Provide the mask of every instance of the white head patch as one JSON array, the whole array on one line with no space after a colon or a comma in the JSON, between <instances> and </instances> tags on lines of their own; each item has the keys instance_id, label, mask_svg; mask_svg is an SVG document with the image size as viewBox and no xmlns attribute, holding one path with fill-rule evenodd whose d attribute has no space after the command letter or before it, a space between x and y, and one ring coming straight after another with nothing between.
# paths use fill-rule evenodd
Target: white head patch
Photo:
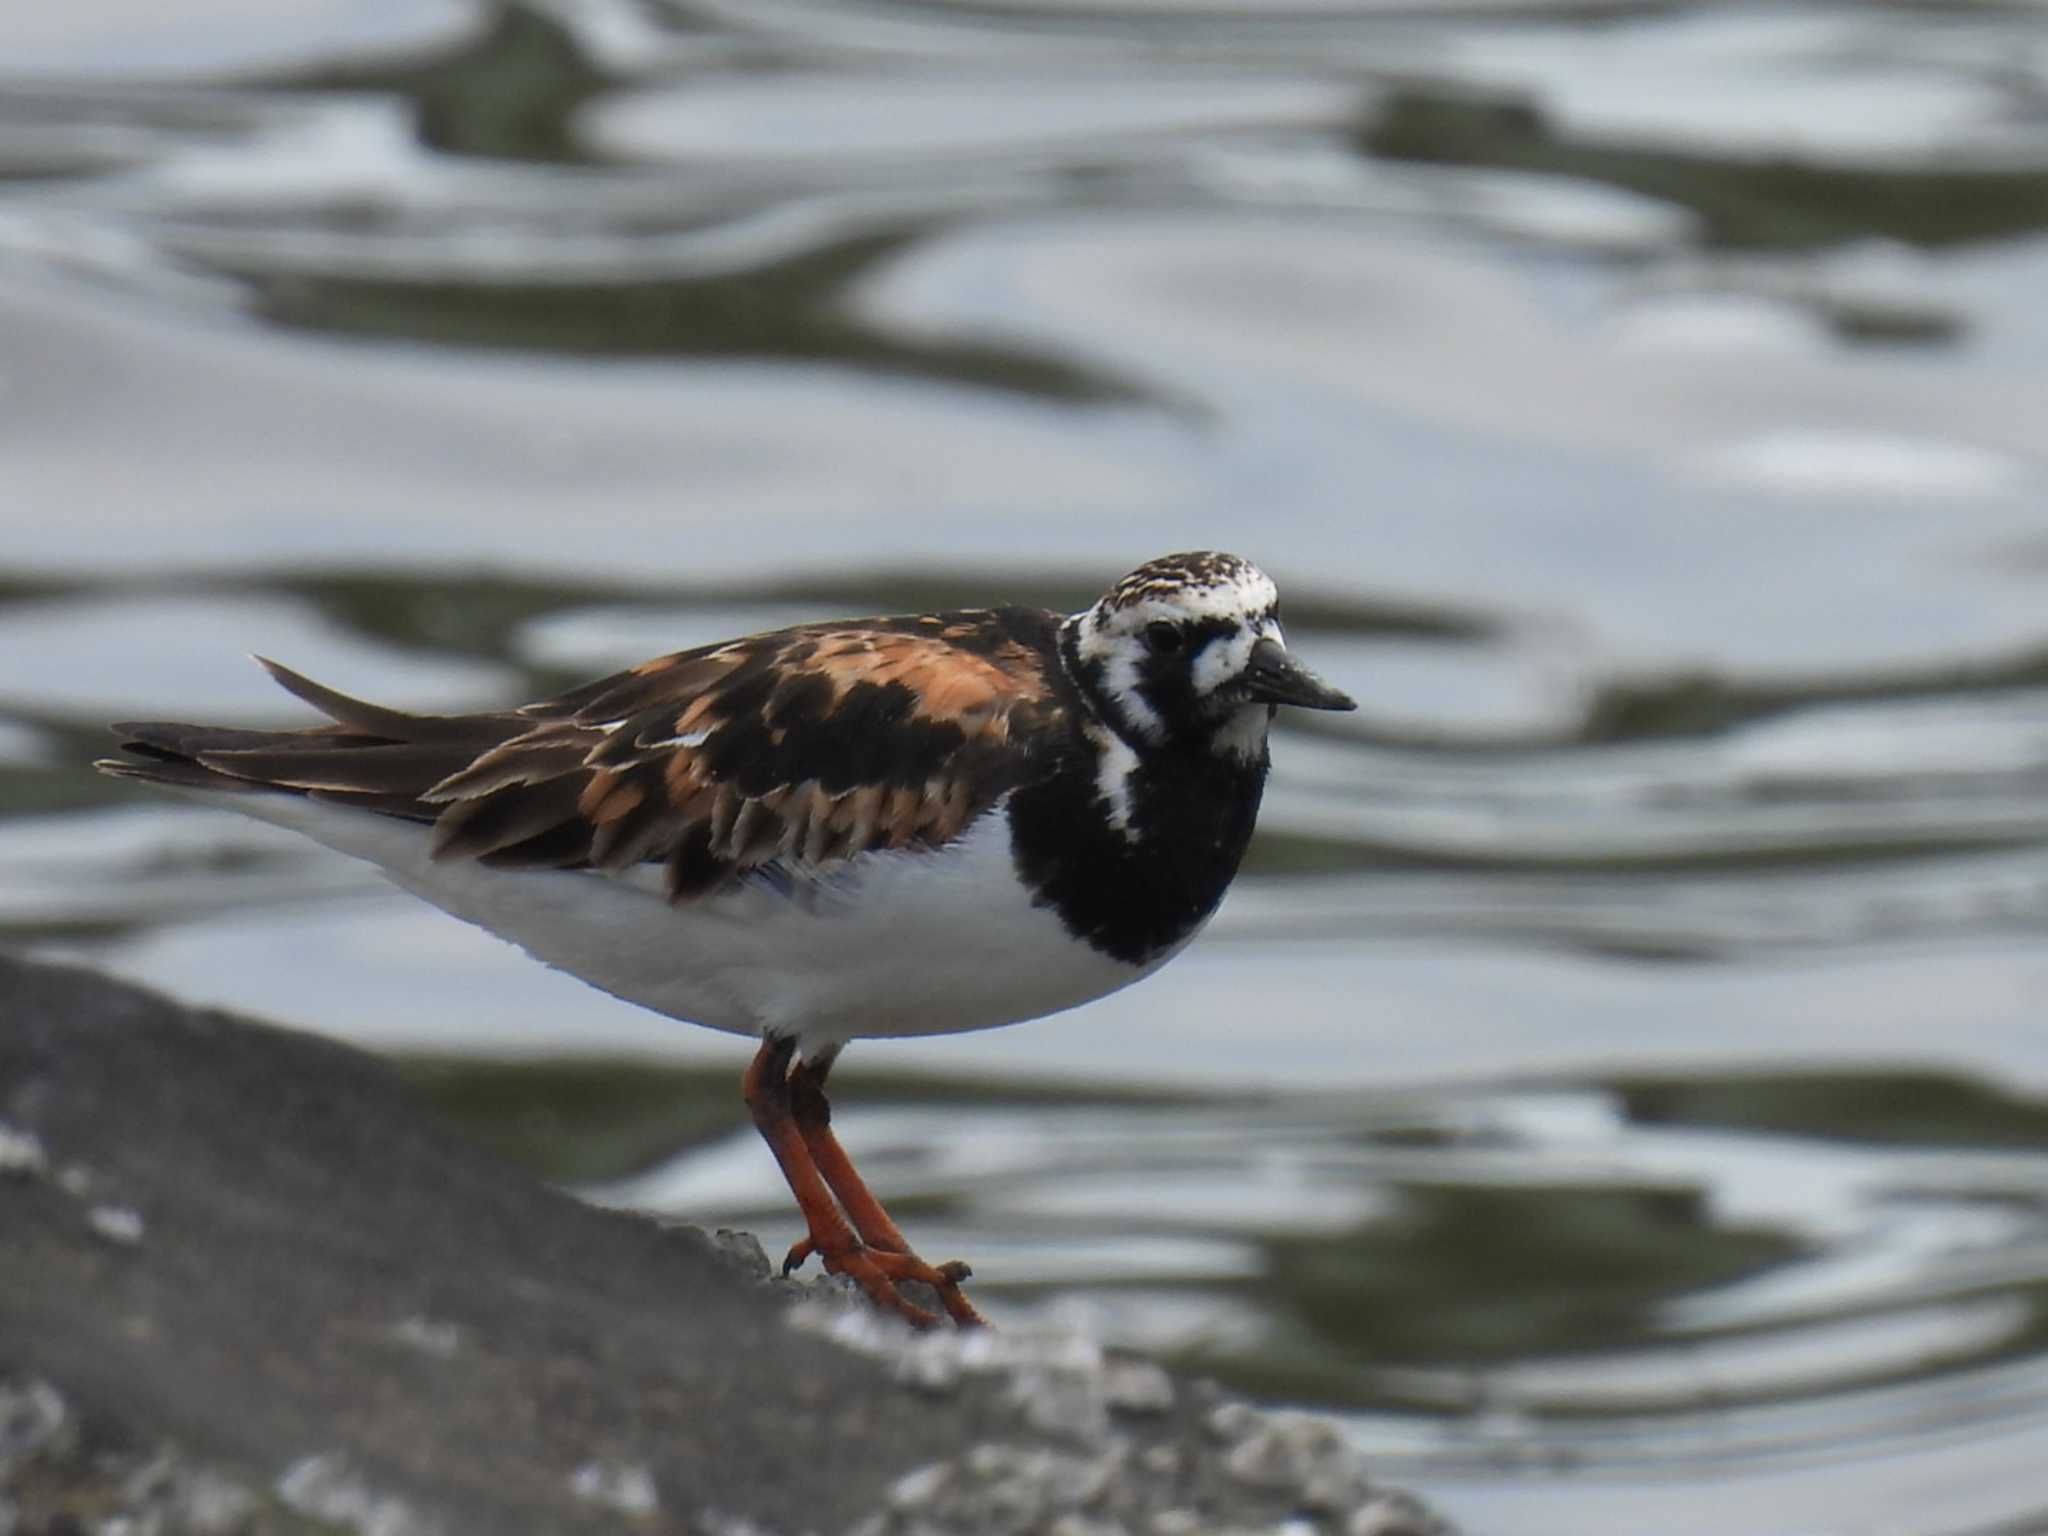
<instances>
[{"instance_id":1,"label":"white head patch","mask_svg":"<svg viewBox=\"0 0 2048 1536\"><path fill-rule=\"evenodd\" d=\"M1197 654L1191 669L1191 679L1197 694L1207 694L1241 673L1248 664L1252 648L1261 639L1269 638L1284 645L1281 627L1269 609L1248 619L1237 632L1208 641Z\"/></svg>"},{"instance_id":2,"label":"white head patch","mask_svg":"<svg viewBox=\"0 0 2048 1536\"><path fill-rule=\"evenodd\" d=\"M1110 824L1128 840L1134 838L1130 781L1139 764L1136 752L1115 732L1091 725L1084 730L1098 753L1097 793L1105 804Z\"/></svg>"},{"instance_id":3,"label":"white head patch","mask_svg":"<svg viewBox=\"0 0 2048 1536\"><path fill-rule=\"evenodd\" d=\"M1276 586L1262 570L1239 557L1217 551L1166 556L1144 564L1115 583L1094 608L1106 617L1121 611L1163 601L1170 617L1195 620L1208 619L1242 620L1274 609L1278 599Z\"/></svg>"},{"instance_id":4,"label":"white head patch","mask_svg":"<svg viewBox=\"0 0 2048 1536\"><path fill-rule=\"evenodd\" d=\"M1076 659L1097 669L1100 690L1117 716L1116 726L1136 739L1158 741L1166 734L1166 724L1141 686L1149 656L1145 632L1161 622L1196 634L1195 649L1188 661L1188 681L1197 696L1209 694L1245 669L1252 647L1263 637L1279 638L1276 586L1266 574L1240 557L1213 551L1169 556L1147 563L1115 583L1099 602L1073 619ZM1199 636L1202 625L1227 626L1226 632Z\"/></svg>"}]
</instances>

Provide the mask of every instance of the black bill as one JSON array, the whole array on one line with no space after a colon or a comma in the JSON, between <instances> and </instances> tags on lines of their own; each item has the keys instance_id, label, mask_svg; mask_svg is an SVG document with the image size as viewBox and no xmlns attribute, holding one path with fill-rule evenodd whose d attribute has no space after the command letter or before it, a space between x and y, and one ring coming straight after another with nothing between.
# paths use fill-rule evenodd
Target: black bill
<instances>
[{"instance_id":1,"label":"black bill","mask_svg":"<svg viewBox=\"0 0 2048 1536\"><path fill-rule=\"evenodd\" d=\"M1237 681L1250 701L1325 710L1350 711L1358 708L1353 698L1324 682L1299 663L1275 639L1263 638L1253 646L1247 666Z\"/></svg>"}]
</instances>

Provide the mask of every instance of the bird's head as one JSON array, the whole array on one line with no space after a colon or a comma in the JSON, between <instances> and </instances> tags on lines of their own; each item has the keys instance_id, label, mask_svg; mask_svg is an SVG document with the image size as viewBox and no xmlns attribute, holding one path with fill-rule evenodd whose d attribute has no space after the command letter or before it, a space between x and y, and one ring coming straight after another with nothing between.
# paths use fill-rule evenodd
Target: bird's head
<instances>
[{"instance_id":1,"label":"bird's head","mask_svg":"<svg viewBox=\"0 0 2048 1536\"><path fill-rule=\"evenodd\" d=\"M1278 705L1350 711L1356 703L1296 662L1285 646L1278 618L1278 593L1272 580L1247 560L1217 551L1168 555L1146 563L1116 582L1094 605L1065 621L1062 647L1081 687L1115 730L1135 746L1177 744L1251 758L1262 757L1270 718Z\"/></svg>"}]
</instances>

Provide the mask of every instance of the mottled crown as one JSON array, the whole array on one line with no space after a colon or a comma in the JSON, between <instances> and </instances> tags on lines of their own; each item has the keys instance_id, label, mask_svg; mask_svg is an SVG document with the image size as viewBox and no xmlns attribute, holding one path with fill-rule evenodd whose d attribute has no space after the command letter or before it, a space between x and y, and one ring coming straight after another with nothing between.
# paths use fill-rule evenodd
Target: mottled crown
<instances>
[{"instance_id":1,"label":"mottled crown","mask_svg":"<svg viewBox=\"0 0 2048 1536\"><path fill-rule=\"evenodd\" d=\"M1198 599L1210 595L1222 600L1215 605L1248 616L1270 611L1277 604L1277 591L1271 579L1251 562L1232 554L1215 551L1195 551L1167 555L1146 562L1116 582L1096 606L1106 615L1159 600L1182 606L1205 606Z\"/></svg>"}]
</instances>

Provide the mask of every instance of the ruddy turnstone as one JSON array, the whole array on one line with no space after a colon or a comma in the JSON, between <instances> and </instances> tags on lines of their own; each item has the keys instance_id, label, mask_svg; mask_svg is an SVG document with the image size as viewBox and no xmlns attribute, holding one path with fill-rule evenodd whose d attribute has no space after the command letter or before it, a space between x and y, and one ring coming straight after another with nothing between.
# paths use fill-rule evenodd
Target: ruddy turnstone
<instances>
[{"instance_id":1,"label":"ruddy turnstone","mask_svg":"<svg viewBox=\"0 0 2048 1536\"><path fill-rule=\"evenodd\" d=\"M1248 845L1268 768L1268 727L1278 705L1349 710L1353 701L1297 664L1283 644L1273 581L1243 558L1205 551L1149 561L1074 616L1014 606L800 625L668 655L525 708L458 716L415 715L349 698L265 661L274 678L331 722L285 733L157 722L118 724L127 756L98 768L214 799L377 865L400 886L610 993L675 1018L761 1039L742 1086L754 1122L783 1170L808 1226L785 1269L816 1253L883 1307L922 1327L939 1318L898 1293L898 1281L927 1282L959 1324L981 1321L960 1288L967 1266L923 1262L864 1184L830 1128L826 1076L848 1040L981 1029L1059 1012L1131 984L1178 954L1215 911Z\"/></svg>"}]
</instances>

